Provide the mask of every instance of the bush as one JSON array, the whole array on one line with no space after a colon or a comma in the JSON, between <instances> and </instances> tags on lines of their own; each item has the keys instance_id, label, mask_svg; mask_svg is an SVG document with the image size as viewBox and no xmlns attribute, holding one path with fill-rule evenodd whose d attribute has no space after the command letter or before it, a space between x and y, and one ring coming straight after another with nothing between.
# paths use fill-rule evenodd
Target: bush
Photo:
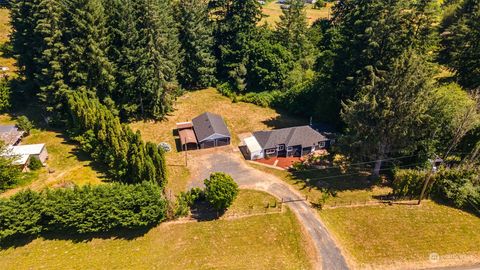
<instances>
[{"instance_id":1,"label":"bush","mask_svg":"<svg viewBox=\"0 0 480 270\"><path fill-rule=\"evenodd\" d=\"M159 187L152 183L145 182L137 185L127 185L115 183L106 185L77 187L70 189L47 190L41 193L30 191L22 192L7 200L0 200L0 239L16 235L35 235L45 231L58 232L89 233L106 232L118 229L132 229L148 227L157 224L165 219L166 209L166 202Z\"/></svg>"},{"instance_id":2,"label":"bush","mask_svg":"<svg viewBox=\"0 0 480 270\"><path fill-rule=\"evenodd\" d=\"M436 181L434 187L434 194L445 200L452 202L456 207L465 208L472 206L480 209L480 205L478 204L477 199L480 198L480 181L479 179L480 175L478 170L459 168L454 169L444 169L439 171L435 176Z\"/></svg>"},{"instance_id":3,"label":"bush","mask_svg":"<svg viewBox=\"0 0 480 270\"><path fill-rule=\"evenodd\" d=\"M394 171L393 192L395 196L403 197L412 196L419 196L420 194L427 176L426 171L422 171L411 169L403 169L399 170ZM428 189L426 194L430 193Z\"/></svg>"},{"instance_id":4,"label":"bush","mask_svg":"<svg viewBox=\"0 0 480 270\"><path fill-rule=\"evenodd\" d=\"M189 214L189 211L192 206L199 200L203 200L205 198L203 190L199 188L194 188L187 192L181 192L179 196L177 196L177 206L175 212L175 216L178 217L185 216Z\"/></svg>"},{"instance_id":5,"label":"bush","mask_svg":"<svg viewBox=\"0 0 480 270\"><path fill-rule=\"evenodd\" d=\"M221 211L225 210L230 207L234 200L238 194L239 190L237 183L233 179L232 177L224 173L219 172L211 174L209 179L204 179L205 187L205 199L216 209Z\"/></svg>"},{"instance_id":6,"label":"bush","mask_svg":"<svg viewBox=\"0 0 480 270\"><path fill-rule=\"evenodd\" d=\"M242 96L239 97L240 101L241 101L254 104L263 107L272 107L279 103L279 102L282 98L282 92L278 91L263 91L265 92L253 93L248 93Z\"/></svg>"},{"instance_id":7,"label":"bush","mask_svg":"<svg viewBox=\"0 0 480 270\"><path fill-rule=\"evenodd\" d=\"M29 169L33 171L37 170L43 167L43 165L41 161L37 158L36 157L32 157L30 160L30 162L28 166Z\"/></svg>"},{"instance_id":8,"label":"bush","mask_svg":"<svg viewBox=\"0 0 480 270\"><path fill-rule=\"evenodd\" d=\"M25 131L26 134L30 134L31 130L33 129L33 125L31 121L25 116L19 116L17 120L17 124L18 128L24 131Z\"/></svg>"}]
</instances>

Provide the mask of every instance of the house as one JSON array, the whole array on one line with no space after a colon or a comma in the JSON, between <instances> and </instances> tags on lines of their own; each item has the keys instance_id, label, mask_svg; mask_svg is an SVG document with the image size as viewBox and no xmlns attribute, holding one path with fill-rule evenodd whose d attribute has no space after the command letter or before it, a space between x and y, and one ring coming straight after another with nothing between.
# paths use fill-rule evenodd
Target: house
<instances>
[{"instance_id":1,"label":"house","mask_svg":"<svg viewBox=\"0 0 480 270\"><path fill-rule=\"evenodd\" d=\"M231 136L229 131L222 117L216 114L208 112L205 112L192 120L193 128L196 137L197 143L200 148L209 148L218 146L229 145L231 140Z\"/></svg>"},{"instance_id":2,"label":"house","mask_svg":"<svg viewBox=\"0 0 480 270\"><path fill-rule=\"evenodd\" d=\"M246 147L247 157L253 160L269 157L300 157L311 153L316 150L324 149L330 146L330 139L320 133L309 126L300 126L296 127L286 128L268 131L261 131L253 132L253 136L245 138L244 141Z\"/></svg>"},{"instance_id":3,"label":"house","mask_svg":"<svg viewBox=\"0 0 480 270\"><path fill-rule=\"evenodd\" d=\"M15 158L13 164L21 167L23 171L27 171L31 158L38 158L45 167L48 157L48 153L45 144L30 144L32 145L27 145L9 146L7 155Z\"/></svg>"},{"instance_id":4,"label":"house","mask_svg":"<svg viewBox=\"0 0 480 270\"><path fill-rule=\"evenodd\" d=\"M0 140L4 142L7 145L16 145L19 143L23 136L25 132L20 130L14 125L3 125L1 126L0 127Z\"/></svg>"}]
</instances>

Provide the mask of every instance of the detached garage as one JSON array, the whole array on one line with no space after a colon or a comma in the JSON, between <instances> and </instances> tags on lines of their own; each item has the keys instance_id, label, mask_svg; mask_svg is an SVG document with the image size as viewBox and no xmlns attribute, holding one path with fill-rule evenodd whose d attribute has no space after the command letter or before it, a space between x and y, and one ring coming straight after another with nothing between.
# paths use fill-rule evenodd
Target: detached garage
<instances>
[{"instance_id":1,"label":"detached garage","mask_svg":"<svg viewBox=\"0 0 480 270\"><path fill-rule=\"evenodd\" d=\"M194 131L197 139L198 145L202 148L208 148L220 146L229 145L231 137L230 133L224 121L220 115L215 114L208 112L200 115L192 120L193 126Z\"/></svg>"}]
</instances>

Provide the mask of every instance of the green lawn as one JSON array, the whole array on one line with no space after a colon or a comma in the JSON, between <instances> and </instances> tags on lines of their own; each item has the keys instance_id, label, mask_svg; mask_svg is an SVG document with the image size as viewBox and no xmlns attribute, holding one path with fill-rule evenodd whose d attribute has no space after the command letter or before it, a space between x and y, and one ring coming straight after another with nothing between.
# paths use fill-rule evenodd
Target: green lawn
<instances>
[{"instance_id":1,"label":"green lawn","mask_svg":"<svg viewBox=\"0 0 480 270\"><path fill-rule=\"evenodd\" d=\"M74 183L79 185L88 184L100 184L104 175L93 168L102 170L99 166L91 162L85 154L78 150L76 145L68 140L62 133L55 131L42 130L34 129L31 134L22 140L22 144L30 144L45 143L49 154L49 158L47 162L48 169L43 167L39 172L35 172L35 177L23 183L17 188L9 190L1 194L0 196L10 196L22 188L30 188L36 190L40 190L46 187L58 186L67 183ZM15 120L9 115L5 114L0 116L0 124L14 124Z\"/></svg>"},{"instance_id":2,"label":"green lawn","mask_svg":"<svg viewBox=\"0 0 480 270\"><path fill-rule=\"evenodd\" d=\"M377 196L388 195L391 191L391 187L380 186L370 183L366 175L349 175L348 171L343 177L339 171L318 170L296 173L292 173L275 169L252 163L249 163L252 167L277 176L292 186L306 196L311 203L317 203L322 196L320 187L327 188L336 191L336 196L329 197L324 205L329 206L334 206L350 204L361 204L367 201L378 201ZM319 178L324 178L326 179L316 180Z\"/></svg>"},{"instance_id":3,"label":"green lawn","mask_svg":"<svg viewBox=\"0 0 480 270\"><path fill-rule=\"evenodd\" d=\"M37 239L25 245L0 251L0 269L83 269L153 269L157 268L164 269L311 269L312 250L305 238L294 214L287 210L283 213L270 214L234 219L223 219L205 222L169 223L162 224L139 237L129 240L121 238L96 238L88 240L43 239ZM250 204L256 207L261 207L264 201L274 201L273 197L257 191L242 191L231 209L243 209Z\"/></svg>"},{"instance_id":4,"label":"green lawn","mask_svg":"<svg viewBox=\"0 0 480 270\"><path fill-rule=\"evenodd\" d=\"M466 263L480 263L480 218L469 213L430 201L426 201L420 206L407 205L375 206L330 209L319 211L321 218L347 251L353 257L360 267L374 266L380 270L382 266L403 265L403 269L415 266L414 268ZM436 265L430 264L429 257L430 253L439 253L440 260Z\"/></svg>"}]
</instances>

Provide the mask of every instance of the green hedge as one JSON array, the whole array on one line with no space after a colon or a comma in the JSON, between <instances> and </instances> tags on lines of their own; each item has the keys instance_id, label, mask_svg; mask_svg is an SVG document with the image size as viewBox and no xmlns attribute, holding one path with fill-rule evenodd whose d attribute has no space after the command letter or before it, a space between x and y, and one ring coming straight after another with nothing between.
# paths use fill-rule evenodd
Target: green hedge
<instances>
[{"instance_id":1,"label":"green hedge","mask_svg":"<svg viewBox=\"0 0 480 270\"><path fill-rule=\"evenodd\" d=\"M163 149L158 148L154 143L144 143L139 132L133 132L128 125L121 124L119 118L115 116L112 112L95 97L85 92L74 92L69 95L68 105L71 116L71 124L75 139L79 142L83 150L90 154L93 159L106 165L108 169L107 173L109 177L115 180L127 183L139 183L143 181L150 181L158 183L161 188L165 186L167 180L166 171L166 166Z\"/></svg>"},{"instance_id":2,"label":"green hedge","mask_svg":"<svg viewBox=\"0 0 480 270\"><path fill-rule=\"evenodd\" d=\"M145 182L140 184L130 185L116 183L94 186L75 187L71 189L65 189L47 190L39 193L28 190L19 193L9 199L0 199L0 239L12 236L36 235L43 232L63 232L84 234L89 233L107 232L117 229L131 229L148 227L157 224L165 219L167 203L163 197L160 187L153 183Z\"/></svg>"},{"instance_id":3,"label":"green hedge","mask_svg":"<svg viewBox=\"0 0 480 270\"><path fill-rule=\"evenodd\" d=\"M430 185L426 191L425 195L430 195L451 203L457 207L462 208L472 208L480 212L480 169L459 167L450 169L442 168L436 173L432 175ZM393 193L397 196L403 197L406 196L419 196L423 187L424 182L427 176L426 171L410 170L396 170L393 183Z\"/></svg>"}]
</instances>

